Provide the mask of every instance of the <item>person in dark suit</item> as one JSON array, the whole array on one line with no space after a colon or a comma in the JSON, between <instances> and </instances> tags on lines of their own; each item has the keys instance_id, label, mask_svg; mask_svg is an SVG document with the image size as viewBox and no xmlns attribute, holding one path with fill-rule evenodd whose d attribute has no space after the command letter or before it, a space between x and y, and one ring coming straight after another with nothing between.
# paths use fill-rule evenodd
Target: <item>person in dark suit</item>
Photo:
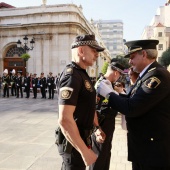
<instances>
[{"instance_id":1,"label":"person in dark suit","mask_svg":"<svg viewBox=\"0 0 170 170\"><path fill-rule=\"evenodd\" d=\"M23 98L22 84L22 80L21 73L18 73L17 76L16 80L17 94L16 98L19 98L19 91L21 95L21 98Z\"/></svg>"},{"instance_id":2,"label":"person in dark suit","mask_svg":"<svg viewBox=\"0 0 170 170\"><path fill-rule=\"evenodd\" d=\"M30 96L30 86L31 80L28 72L27 71L25 78L24 79L24 83L26 95L26 98L29 98Z\"/></svg>"},{"instance_id":3,"label":"person in dark suit","mask_svg":"<svg viewBox=\"0 0 170 170\"><path fill-rule=\"evenodd\" d=\"M42 98L46 99L46 77L44 77L44 73L41 73L40 80L40 86L41 90Z\"/></svg>"},{"instance_id":4,"label":"person in dark suit","mask_svg":"<svg viewBox=\"0 0 170 170\"><path fill-rule=\"evenodd\" d=\"M157 40L137 40L135 41L125 42L129 49L128 54L124 57L129 57L129 62L132 66L134 71L140 73L138 78L132 89L126 97L118 96L111 88L109 83L102 81L97 91L101 95L106 97L109 101L109 105L115 108L119 111L126 116L128 135L128 160L132 162L132 170L170 170L170 146L169 148L170 141L170 109L169 105L170 101L170 74L164 67L157 63L156 59L158 53L156 49L156 45L160 42Z\"/></svg>"},{"instance_id":5,"label":"person in dark suit","mask_svg":"<svg viewBox=\"0 0 170 170\"><path fill-rule=\"evenodd\" d=\"M51 73L50 71L49 76L47 79L47 83L49 92L49 98L47 99L53 99L54 97L54 87L55 79L52 75L52 71Z\"/></svg>"},{"instance_id":6,"label":"person in dark suit","mask_svg":"<svg viewBox=\"0 0 170 170\"><path fill-rule=\"evenodd\" d=\"M36 99L37 97L37 90L38 78L35 76L38 74L34 73L34 75L32 79L33 93L34 97L32 98Z\"/></svg>"}]
</instances>

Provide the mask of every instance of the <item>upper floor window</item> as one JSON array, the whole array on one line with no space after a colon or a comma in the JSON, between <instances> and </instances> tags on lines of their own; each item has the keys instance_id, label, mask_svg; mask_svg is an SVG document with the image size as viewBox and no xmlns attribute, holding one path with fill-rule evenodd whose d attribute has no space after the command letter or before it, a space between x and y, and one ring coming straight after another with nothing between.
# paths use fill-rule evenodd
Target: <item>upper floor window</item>
<instances>
[{"instance_id":1,"label":"upper floor window","mask_svg":"<svg viewBox=\"0 0 170 170\"><path fill-rule=\"evenodd\" d=\"M158 32L158 37L162 37L162 32Z\"/></svg>"},{"instance_id":2,"label":"upper floor window","mask_svg":"<svg viewBox=\"0 0 170 170\"><path fill-rule=\"evenodd\" d=\"M163 50L163 44L159 44L158 46L158 50Z\"/></svg>"}]
</instances>

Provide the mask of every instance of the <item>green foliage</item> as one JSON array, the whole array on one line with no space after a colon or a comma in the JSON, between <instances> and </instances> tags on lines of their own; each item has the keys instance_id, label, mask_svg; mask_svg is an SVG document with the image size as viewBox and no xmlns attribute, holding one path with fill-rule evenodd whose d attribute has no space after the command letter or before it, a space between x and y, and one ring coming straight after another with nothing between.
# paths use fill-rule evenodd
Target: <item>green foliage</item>
<instances>
[{"instance_id":1,"label":"green foliage","mask_svg":"<svg viewBox=\"0 0 170 170\"><path fill-rule=\"evenodd\" d=\"M30 55L27 53L25 53L21 55L21 58L26 61L30 58Z\"/></svg>"},{"instance_id":2,"label":"green foliage","mask_svg":"<svg viewBox=\"0 0 170 170\"><path fill-rule=\"evenodd\" d=\"M167 50L163 52L160 60L160 64L166 67L169 65L170 65L170 48L167 49Z\"/></svg>"},{"instance_id":3,"label":"green foliage","mask_svg":"<svg viewBox=\"0 0 170 170\"><path fill-rule=\"evenodd\" d=\"M106 73L107 69L109 64L106 62L105 62L102 68L101 72L104 74Z\"/></svg>"}]
</instances>

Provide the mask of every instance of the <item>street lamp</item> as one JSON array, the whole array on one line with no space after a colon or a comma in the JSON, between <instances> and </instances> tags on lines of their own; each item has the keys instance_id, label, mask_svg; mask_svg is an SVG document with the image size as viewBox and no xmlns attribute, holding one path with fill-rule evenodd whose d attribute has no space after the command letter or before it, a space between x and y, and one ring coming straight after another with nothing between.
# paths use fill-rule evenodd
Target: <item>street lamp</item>
<instances>
[{"instance_id":1,"label":"street lamp","mask_svg":"<svg viewBox=\"0 0 170 170\"><path fill-rule=\"evenodd\" d=\"M19 39L17 42L17 48L20 48L24 49L24 52L27 56L29 54L26 54L28 52L26 51L33 50L35 42L33 37L32 40L30 42L30 47L27 46L28 42L28 38L26 34L25 37L23 38L24 42L24 45L22 45L22 43ZM26 71L26 62L28 59L29 58L24 58L25 64L25 73Z\"/></svg>"},{"instance_id":2,"label":"street lamp","mask_svg":"<svg viewBox=\"0 0 170 170\"><path fill-rule=\"evenodd\" d=\"M33 37L32 40L30 42L30 48L27 46L28 42L28 38L26 34L24 38L23 37L24 42L24 46L22 47L22 43L19 39L17 42L17 46L18 48L23 48L25 52L25 53L30 50L33 50L35 42Z\"/></svg>"}]
</instances>

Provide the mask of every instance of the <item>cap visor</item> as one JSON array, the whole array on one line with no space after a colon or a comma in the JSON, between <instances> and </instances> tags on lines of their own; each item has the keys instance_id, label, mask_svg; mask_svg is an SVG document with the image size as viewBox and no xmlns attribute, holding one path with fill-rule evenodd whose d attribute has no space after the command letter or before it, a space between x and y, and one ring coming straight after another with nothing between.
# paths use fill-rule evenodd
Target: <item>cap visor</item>
<instances>
[{"instance_id":1,"label":"cap visor","mask_svg":"<svg viewBox=\"0 0 170 170\"><path fill-rule=\"evenodd\" d=\"M95 49L99 52L101 52L105 50L106 49L96 45L89 45L90 47Z\"/></svg>"}]
</instances>

